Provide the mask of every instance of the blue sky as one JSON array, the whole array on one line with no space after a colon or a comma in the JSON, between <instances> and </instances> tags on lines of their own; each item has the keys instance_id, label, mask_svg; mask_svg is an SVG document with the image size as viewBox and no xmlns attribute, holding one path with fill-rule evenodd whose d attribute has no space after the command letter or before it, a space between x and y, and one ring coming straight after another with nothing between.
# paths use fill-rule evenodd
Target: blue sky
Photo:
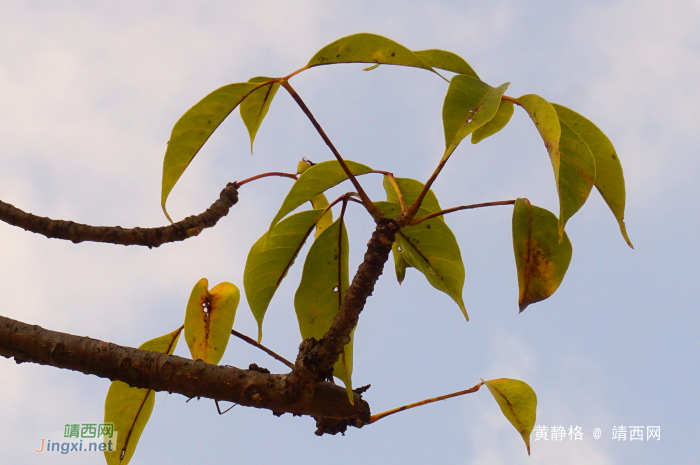
<instances>
[{"instance_id":1,"label":"blue sky","mask_svg":"<svg viewBox=\"0 0 700 465\"><path fill-rule=\"evenodd\" d=\"M553 297L517 315L517 284L510 235L510 207L455 213L446 219L460 241L467 274L464 297L472 321L467 324L450 298L434 290L412 269L400 288L389 266L367 306L356 334L355 385L373 384L366 396L375 412L473 386L480 378L519 377L537 390L539 425L582 425L583 442L534 442L530 459L520 439L485 391L396 415L342 437L314 437L312 421L238 407L220 418L210 400L186 402L182 396L161 394L131 464L199 461L249 463L357 463L571 464L690 463L697 454L698 312L698 145L700 3L680 0L663 3L648 1L572 2L343 2L122 2L118 5L89 2L17 2L0 5L0 138L3 142L0 199L39 215L101 225L154 226L166 224L159 205L162 158L173 123L193 104L218 86L260 75L285 75L303 65L321 46L354 32L382 34L412 49L442 48L462 55L488 84L510 81L509 96L535 93L581 112L603 129L616 146L627 179L627 226L636 250L627 249L605 204L596 192L567 227L575 251L565 282ZM292 181L275 178L242 187L239 203L219 226L195 239L153 250L60 242L0 224L0 314L53 329L133 346L179 327L191 288L199 278L240 285L247 250L265 230ZM440 114L446 83L420 70L385 67L364 74L358 64L311 69L292 82L346 158L424 181L440 159L444 142ZM299 158L324 161L332 156L287 94L279 93L260 132L251 158L247 133L236 112L227 120L186 172L169 200L169 213L179 219L207 208L227 182L274 170L293 171ZM42 431L60 431L64 424L100 421L108 380L0 359L0 448L7 463L99 463L100 457L47 456L33 453ZM536 131L523 111L518 111L506 130L475 146L463 143L434 188L443 207L523 197L554 212L558 210L551 165ZM301 261L282 285L267 314L264 344L292 358L300 339L291 301L301 273ZM233 339L222 362L244 367L253 362L282 373L283 366ZM661 441L619 443L610 439L613 425L661 425ZM357 209L350 209L351 271L359 263L372 223ZM253 336L254 320L243 300L234 327ZM374 199L383 198L380 178L363 180ZM604 431L601 440L590 436L596 426Z\"/></svg>"}]
</instances>

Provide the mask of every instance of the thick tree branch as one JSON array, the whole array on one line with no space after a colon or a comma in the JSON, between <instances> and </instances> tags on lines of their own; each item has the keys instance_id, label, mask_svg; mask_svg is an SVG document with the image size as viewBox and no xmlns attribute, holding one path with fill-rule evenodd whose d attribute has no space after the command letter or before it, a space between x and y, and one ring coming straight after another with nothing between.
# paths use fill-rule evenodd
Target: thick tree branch
<instances>
[{"instance_id":1,"label":"thick tree branch","mask_svg":"<svg viewBox=\"0 0 700 465\"><path fill-rule=\"evenodd\" d=\"M30 362L72 370L114 380L119 380L135 387L178 393L190 397L202 397L237 403L246 406L271 410L274 414L291 413L297 415L309 415L331 423L341 422L359 427L368 422L370 417L369 405L356 393L353 407L349 404L345 389L327 382L318 383L313 389L291 399L288 395L287 384L288 375L267 374L256 370L242 370L237 368L213 365L176 356L121 346L89 338L52 331L0 316L0 356L15 359L17 363Z\"/></svg>"},{"instance_id":2,"label":"thick tree branch","mask_svg":"<svg viewBox=\"0 0 700 465\"><path fill-rule=\"evenodd\" d=\"M140 228L126 229L119 227L93 226L62 220L56 220L27 213L7 203L0 201L0 220L7 223L50 238L69 240L75 243L86 241L108 243L123 245L138 245L150 247L157 247L165 243L181 241L197 235L204 229L212 227L224 216L228 214L230 208L238 202L237 184L231 182L221 191L220 198L216 201L204 212L198 215L188 217L181 221L168 226L153 228Z\"/></svg>"}]
</instances>

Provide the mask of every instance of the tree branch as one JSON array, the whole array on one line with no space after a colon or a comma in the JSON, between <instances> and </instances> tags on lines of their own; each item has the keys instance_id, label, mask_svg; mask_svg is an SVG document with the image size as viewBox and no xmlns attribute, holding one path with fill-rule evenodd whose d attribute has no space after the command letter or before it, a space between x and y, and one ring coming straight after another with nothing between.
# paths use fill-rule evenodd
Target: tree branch
<instances>
[{"instance_id":1,"label":"tree branch","mask_svg":"<svg viewBox=\"0 0 700 465\"><path fill-rule=\"evenodd\" d=\"M146 246L150 248L159 246L165 243L181 241L197 235L204 229L212 227L223 217L227 215L231 207L237 203L238 199L237 183L230 183L221 191L220 198L216 201L204 212L198 215L188 217L181 221L164 227L124 229L120 227L94 226L77 223L70 221L56 220L27 213L11 205L0 200L0 220L31 232L43 235L49 238L69 240L75 243L86 241L117 244L122 245L135 245Z\"/></svg>"},{"instance_id":2,"label":"tree branch","mask_svg":"<svg viewBox=\"0 0 700 465\"><path fill-rule=\"evenodd\" d=\"M287 396L286 385L288 375L267 374L254 370L246 370L209 364L172 355L121 346L89 338L52 331L0 316L0 356L15 358L17 363L29 362L77 371L112 380L119 380L135 387L178 393L188 397L202 397L237 403L246 406L271 410L274 414L291 413L297 415L308 415L322 419L342 419L359 428L369 420L370 415L369 406L358 393L355 397L355 406L349 404L345 389L330 383L319 383L313 391L292 401Z\"/></svg>"}]
</instances>

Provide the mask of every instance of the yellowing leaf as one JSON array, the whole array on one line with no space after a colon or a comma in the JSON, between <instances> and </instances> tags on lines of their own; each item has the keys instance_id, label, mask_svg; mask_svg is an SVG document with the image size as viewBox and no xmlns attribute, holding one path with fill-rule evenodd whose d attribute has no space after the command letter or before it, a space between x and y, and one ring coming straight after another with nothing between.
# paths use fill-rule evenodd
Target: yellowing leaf
<instances>
[{"instance_id":1,"label":"yellowing leaf","mask_svg":"<svg viewBox=\"0 0 700 465\"><path fill-rule=\"evenodd\" d=\"M596 176L595 158L586 144L571 128L568 124L561 124L557 113L550 103L537 95L531 94L523 96L518 99L536 125L543 139L550 156L555 175L560 204L559 227L559 239L563 237L565 224L583 205L587 199L594 184Z\"/></svg>"},{"instance_id":2,"label":"yellowing leaf","mask_svg":"<svg viewBox=\"0 0 700 465\"><path fill-rule=\"evenodd\" d=\"M446 223L438 218L434 218L413 226L408 226L400 230L396 237L398 244L407 263L414 267L424 274L430 284L434 287L450 296L458 305L467 320L468 317L462 296L465 277L465 271L459 247L454 235ZM374 202L388 218L396 219L400 214L400 206L387 202ZM428 215L429 211L421 208L417 213L417 217Z\"/></svg>"},{"instance_id":3,"label":"yellowing leaf","mask_svg":"<svg viewBox=\"0 0 700 465\"><path fill-rule=\"evenodd\" d=\"M263 235L251 248L246 261L243 280L246 297L252 312L258 324L258 343L262 338L262 325L265 314L271 300L278 287L292 265L307 238L323 214L323 210L312 210L298 213L284 219Z\"/></svg>"},{"instance_id":4,"label":"yellowing leaf","mask_svg":"<svg viewBox=\"0 0 700 465\"><path fill-rule=\"evenodd\" d=\"M415 201L425 185L416 180L408 178L395 178L397 184L401 192L407 207ZM411 267L405 259L400 249L398 242L392 243L392 251L397 279L400 285L405 277L406 268ZM438 201L432 190L429 190L423 200L421 207L432 213L442 210ZM387 197L387 201L393 203L400 204L398 195L391 184L387 176L384 176L383 184ZM439 219L444 221L444 217L440 215Z\"/></svg>"},{"instance_id":5,"label":"yellowing leaf","mask_svg":"<svg viewBox=\"0 0 700 465\"><path fill-rule=\"evenodd\" d=\"M313 338L319 341L329 328L344 299L349 284L348 267L349 245L345 227L340 227L341 223L338 219L316 239L309 252L304 265L301 282L294 298L294 304L303 340ZM344 352L334 366L334 375L345 383L350 403L353 403L353 397L351 380L352 368L352 338L350 343L346 344Z\"/></svg>"},{"instance_id":6,"label":"yellowing leaf","mask_svg":"<svg viewBox=\"0 0 700 465\"><path fill-rule=\"evenodd\" d=\"M194 360L200 359L207 363L216 364L221 360L229 340L240 298L240 292L236 286L224 281L208 291L208 281L205 277L195 284L187 305L185 320L185 339Z\"/></svg>"},{"instance_id":7,"label":"yellowing leaf","mask_svg":"<svg viewBox=\"0 0 700 465\"><path fill-rule=\"evenodd\" d=\"M624 219L625 199L626 201L625 185L622 167L616 152L611 142L603 132L593 123L581 115L561 105L551 104L556 111L562 125L566 125L584 141L591 151L594 158L596 171L595 180L595 185L610 208L617 220L622 234L628 245L633 248L632 244L627 234Z\"/></svg>"},{"instance_id":8,"label":"yellowing leaf","mask_svg":"<svg viewBox=\"0 0 700 465\"><path fill-rule=\"evenodd\" d=\"M108 465L127 465L132 457L141 435L150 417L153 407L156 393L150 389L134 388L121 381L113 381L110 386L105 403L105 423L113 423L115 432L117 433L116 444L108 445L105 451L105 457ZM163 353L172 354L175 349L182 328L171 333L149 341L140 346L140 349ZM105 443L111 439L105 438Z\"/></svg>"},{"instance_id":9,"label":"yellowing leaf","mask_svg":"<svg viewBox=\"0 0 700 465\"><path fill-rule=\"evenodd\" d=\"M306 202L334 186L347 179L347 175L337 160L319 162L302 173L299 178L293 185L272 222L271 227L272 227L289 213ZM353 175L358 175L367 173L373 170L370 167L347 160L344 160Z\"/></svg>"},{"instance_id":10,"label":"yellowing leaf","mask_svg":"<svg viewBox=\"0 0 700 465\"><path fill-rule=\"evenodd\" d=\"M251 141L251 154L253 151L253 143L260 126L268 111L271 103L280 85L277 81L263 86L255 90L246 97L240 104L240 111L242 119L248 130ZM249 80L250 83L261 83L272 80L274 78L262 77L256 77Z\"/></svg>"},{"instance_id":11,"label":"yellowing leaf","mask_svg":"<svg viewBox=\"0 0 700 465\"><path fill-rule=\"evenodd\" d=\"M478 79L478 76L468 63L461 57L451 52L434 49L429 50L416 51L412 52L433 68L437 68L463 75L471 76Z\"/></svg>"},{"instance_id":12,"label":"yellowing leaf","mask_svg":"<svg viewBox=\"0 0 700 465\"><path fill-rule=\"evenodd\" d=\"M329 208L328 210L318 222L317 221L316 227L315 238L318 238L323 231L333 223L333 217L332 212ZM314 209L325 209L329 206L329 202L324 194L320 194L310 199L310 201Z\"/></svg>"},{"instance_id":13,"label":"yellowing leaf","mask_svg":"<svg viewBox=\"0 0 700 465\"><path fill-rule=\"evenodd\" d=\"M505 127L510 120L514 112L514 105L512 101L506 100L501 100L498 110L495 116L488 122L474 131L472 134L471 143L475 144L488 137L495 134Z\"/></svg>"},{"instance_id":14,"label":"yellowing leaf","mask_svg":"<svg viewBox=\"0 0 700 465\"><path fill-rule=\"evenodd\" d=\"M443 160L448 158L464 138L489 121L497 114L502 96L509 85L509 82L495 88L473 77L462 75L452 77L443 106L443 121L446 144L446 149Z\"/></svg>"},{"instance_id":15,"label":"yellowing leaf","mask_svg":"<svg viewBox=\"0 0 700 465\"><path fill-rule=\"evenodd\" d=\"M558 224L556 216L544 209L531 205L527 199L517 199L514 207L512 223L514 251L518 276L519 292L519 305L521 313L529 304L546 299L554 293L561 283L568 268L572 254L572 247L568 237L564 232L563 240L559 243Z\"/></svg>"},{"instance_id":16,"label":"yellowing leaf","mask_svg":"<svg viewBox=\"0 0 700 465\"><path fill-rule=\"evenodd\" d=\"M536 418L537 397L534 391L529 385L522 381L513 379L502 378L488 381L483 381L497 402L504 415L511 423L521 435L527 447L528 455L530 455L530 436L535 424Z\"/></svg>"},{"instance_id":17,"label":"yellowing leaf","mask_svg":"<svg viewBox=\"0 0 700 465\"><path fill-rule=\"evenodd\" d=\"M209 94L187 111L178 121L173 128L164 158L162 184L161 205L166 216L172 221L165 208L166 201L174 186L197 153L212 134L229 114L254 90L261 85L253 83L237 83L222 87Z\"/></svg>"},{"instance_id":18,"label":"yellowing leaf","mask_svg":"<svg viewBox=\"0 0 700 465\"><path fill-rule=\"evenodd\" d=\"M338 63L372 63L407 66L425 69L429 71L435 72L427 63L405 47L387 38L378 35L366 33L359 33L342 38L324 47L314 55L307 65L307 67Z\"/></svg>"}]
</instances>

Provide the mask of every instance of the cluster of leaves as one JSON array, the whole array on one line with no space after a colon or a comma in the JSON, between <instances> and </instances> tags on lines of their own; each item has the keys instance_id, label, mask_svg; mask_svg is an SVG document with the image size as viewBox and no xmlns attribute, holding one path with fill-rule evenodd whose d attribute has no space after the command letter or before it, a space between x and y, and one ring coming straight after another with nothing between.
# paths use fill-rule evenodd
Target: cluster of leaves
<instances>
[{"instance_id":1,"label":"cluster of leaves","mask_svg":"<svg viewBox=\"0 0 700 465\"><path fill-rule=\"evenodd\" d=\"M560 204L559 216L521 199L492 204L513 204L512 231L519 290L519 311L552 295L562 282L573 252L565 230L566 222L582 207L594 185L610 207L629 246L624 221L625 189L620 162L609 139L590 121L574 111L531 94L515 98L504 95L509 83L494 87L482 81L465 60L455 54L440 50L412 51L386 38L371 34L357 34L334 41L315 54L306 66L284 78L256 77L244 83L229 84L214 91L188 110L174 126L164 160L161 204L166 215L165 203L172 189L205 142L237 106L251 138L251 150L257 133L280 86L296 96L288 80L298 73L314 67L338 63L373 63L366 72L382 65L397 65L427 70L449 82L442 111L446 147L436 171L426 183L401 177L341 158L327 140L337 159L319 163L299 162L295 182L267 230L250 249L244 271L244 294L259 327L258 342L262 339L263 320L271 300L312 232L315 237L304 263L301 282L293 300L302 339L320 339L330 327L343 302L349 283L349 244L343 216L349 202L361 203L370 213L403 222L392 249L397 281L404 281L407 267L416 268L432 286L450 296L468 320L462 293L466 274L458 243L444 218L445 213L487 205L465 206L443 210L430 186L463 139L470 135L473 145L499 132L509 123L516 105L525 110L539 131L552 163ZM238 288L225 282L208 291L205 278L196 284L187 307L184 331L193 358L217 364L228 342L239 297ZM153 406L154 392L114 382L107 397L106 421L114 422L120 434L116 453L107 453L107 463L127 464ZM484 382L506 416L522 436L529 450L529 436L535 422L536 394L526 383L517 380L499 379ZM349 178L358 187L355 177L374 173L382 175L387 200L368 203L361 193L349 192L330 203L323 193ZM352 342L345 347L332 373L345 384L352 404ZM142 348L172 354L181 329L143 344ZM447 71L456 74L448 81L436 70ZM324 134L304 105L300 104L324 138ZM308 203L312 209L293 212ZM341 208L334 222L332 208Z\"/></svg>"}]
</instances>

